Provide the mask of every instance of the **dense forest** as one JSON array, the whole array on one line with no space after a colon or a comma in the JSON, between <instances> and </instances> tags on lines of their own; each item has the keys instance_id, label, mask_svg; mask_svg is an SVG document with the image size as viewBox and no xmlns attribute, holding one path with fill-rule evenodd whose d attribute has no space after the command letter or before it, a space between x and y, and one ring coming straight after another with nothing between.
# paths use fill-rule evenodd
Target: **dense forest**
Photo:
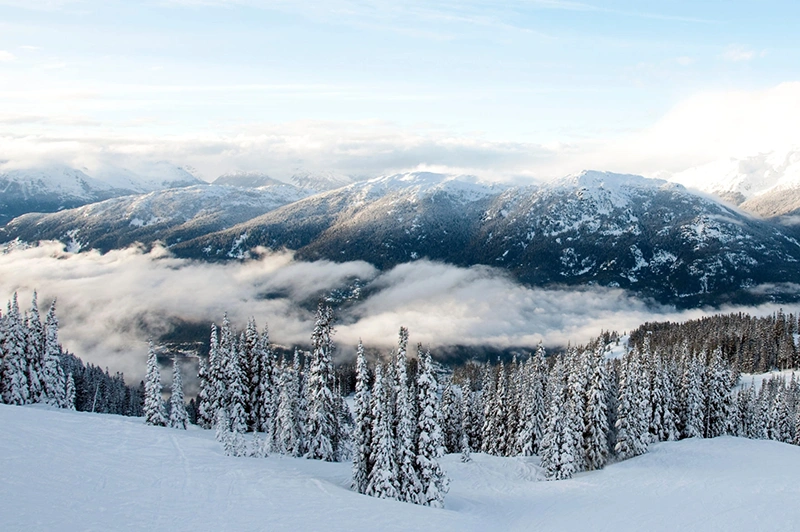
<instances>
[{"instance_id":1,"label":"dense forest","mask_svg":"<svg viewBox=\"0 0 800 532\"><path fill-rule=\"evenodd\" d=\"M39 312L37 296L34 291L31 308L21 313L16 292L8 303L5 314L0 314L0 401L7 404L23 405L37 403L43 403L58 407L87 411L136 416L142 415L142 403L143 395L140 389L126 386L122 374L109 375L108 371L92 365L85 365L81 359L63 350L58 338L58 319L56 315L56 302L53 301L43 323Z\"/></svg>"}]
</instances>

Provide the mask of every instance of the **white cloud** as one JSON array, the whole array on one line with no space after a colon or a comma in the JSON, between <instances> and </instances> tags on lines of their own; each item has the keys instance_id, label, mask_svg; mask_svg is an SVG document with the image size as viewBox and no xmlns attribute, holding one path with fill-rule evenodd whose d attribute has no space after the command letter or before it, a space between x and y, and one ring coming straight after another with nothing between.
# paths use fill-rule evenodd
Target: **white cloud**
<instances>
[{"instance_id":1,"label":"white cloud","mask_svg":"<svg viewBox=\"0 0 800 532\"><path fill-rule=\"evenodd\" d=\"M730 46L722 55L723 59L732 62L743 62L752 60L758 54L754 51L741 46Z\"/></svg>"},{"instance_id":2,"label":"white cloud","mask_svg":"<svg viewBox=\"0 0 800 532\"><path fill-rule=\"evenodd\" d=\"M4 50L0 50L0 62L10 62L15 60L15 55L10 52Z\"/></svg>"},{"instance_id":3,"label":"white cloud","mask_svg":"<svg viewBox=\"0 0 800 532\"><path fill-rule=\"evenodd\" d=\"M542 338L548 346L585 342L599 334L602 329L630 330L646 320L676 320L702 316L706 311L677 312L669 307L651 306L617 289L584 288L571 290L528 288L513 281L502 271L486 267L463 268L424 261L401 265L383 273L366 263L297 262L288 254L274 254L246 263L208 264L172 257L160 247L149 253L133 248L102 254L93 252L74 254L65 252L60 244L46 243L38 247L0 254L0 295L7 299L17 290L24 306L35 288L43 306L57 296L62 343L86 361L117 371L124 371L130 381L140 379L145 369L146 338L168 332L172 317L192 322L218 321L227 310L234 325L241 327L253 315L260 326L268 321L272 340L283 345L307 344L313 324L313 311L299 307L298 301L314 302L316 297L357 277L368 283L365 299L345 308L338 316L335 339L343 357L351 354L360 337L369 347L392 348L400 325L410 328L412 345L418 342L437 348L452 346L534 347Z\"/></svg>"}]
</instances>

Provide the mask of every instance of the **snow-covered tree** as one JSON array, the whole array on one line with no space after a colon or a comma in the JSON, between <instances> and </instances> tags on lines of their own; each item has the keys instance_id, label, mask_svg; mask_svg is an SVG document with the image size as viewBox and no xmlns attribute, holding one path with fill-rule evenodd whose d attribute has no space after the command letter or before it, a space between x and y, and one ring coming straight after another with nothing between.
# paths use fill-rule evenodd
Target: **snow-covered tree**
<instances>
[{"instance_id":1,"label":"snow-covered tree","mask_svg":"<svg viewBox=\"0 0 800 532\"><path fill-rule=\"evenodd\" d=\"M433 371L430 353L426 351L419 353L419 367L417 381L419 416L417 438L417 450L416 463L422 490L419 496L419 504L437 507L443 507L444 497L449 488L449 482L437 459L443 455L443 439L437 413L439 411L438 386Z\"/></svg>"},{"instance_id":2,"label":"snow-covered tree","mask_svg":"<svg viewBox=\"0 0 800 532\"><path fill-rule=\"evenodd\" d=\"M369 472L366 494L376 497L381 498L398 499L400 494L398 489L399 475L396 457L395 441L392 432L392 417L390 411L390 391L391 383L383 378L383 368L379 363L375 370L375 379L371 397L372 401L371 410L372 425L370 462L372 466Z\"/></svg>"},{"instance_id":3,"label":"snow-covered tree","mask_svg":"<svg viewBox=\"0 0 800 532\"><path fill-rule=\"evenodd\" d=\"M165 426L167 421L164 404L162 397L162 387L160 373L155 349L151 340L149 343L147 366L147 371L145 381L145 399L144 406L145 422L150 425Z\"/></svg>"},{"instance_id":4,"label":"snow-covered tree","mask_svg":"<svg viewBox=\"0 0 800 532\"><path fill-rule=\"evenodd\" d=\"M395 434L396 458L398 470L398 496L399 500L413 503L417 503L421 487L415 464L416 448L414 440L416 431L416 423L413 406L408 387L407 376L407 354L408 330L402 326L399 333L398 350L394 363L394 373L395 379L394 388L395 410Z\"/></svg>"},{"instance_id":5,"label":"snow-covered tree","mask_svg":"<svg viewBox=\"0 0 800 532\"><path fill-rule=\"evenodd\" d=\"M574 414L568 392L565 371L565 364L564 360L558 360L553 368L549 381L549 410L546 428L541 442L540 451L542 466L545 470L548 480L560 480L570 478L576 472L575 457L577 451L575 447L576 439L574 434L572 421Z\"/></svg>"},{"instance_id":6,"label":"snow-covered tree","mask_svg":"<svg viewBox=\"0 0 800 532\"><path fill-rule=\"evenodd\" d=\"M703 367L698 358L690 355L684 349L685 357L685 367L681 382L682 390L682 413L681 420L683 436L687 438L698 437L703 437L704 431L704 408L705 398L702 383Z\"/></svg>"},{"instance_id":7,"label":"snow-covered tree","mask_svg":"<svg viewBox=\"0 0 800 532\"><path fill-rule=\"evenodd\" d=\"M25 353L26 339L23 321L19 309L17 295L15 292L9 304L5 319L5 335L2 349L4 353L1 384L3 401L7 404L20 405L28 404L31 400L28 386L26 357Z\"/></svg>"},{"instance_id":8,"label":"snow-covered tree","mask_svg":"<svg viewBox=\"0 0 800 532\"><path fill-rule=\"evenodd\" d=\"M318 306L315 325L311 340L312 346L307 393L308 406L306 432L307 458L329 461L338 460L337 435L339 431L334 398L332 352L333 314L331 309L320 302Z\"/></svg>"},{"instance_id":9,"label":"snow-covered tree","mask_svg":"<svg viewBox=\"0 0 800 532\"><path fill-rule=\"evenodd\" d=\"M177 356L173 358L173 371L171 389L169 421L169 426L173 428L186 429L188 424L188 415L185 406L181 372Z\"/></svg>"},{"instance_id":10,"label":"snow-covered tree","mask_svg":"<svg viewBox=\"0 0 800 532\"><path fill-rule=\"evenodd\" d=\"M60 363L61 348L58 338L58 320L56 314L56 301L54 300L51 305L45 321L45 336L42 372L42 383L47 404L64 408L67 404L65 376Z\"/></svg>"},{"instance_id":11,"label":"snow-covered tree","mask_svg":"<svg viewBox=\"0 0 800 532\"><path fill-rule=\"evenodd\" d=\"M246 379L246 373L241 354L246 342L243 332L238 342L232 338L230 346L227 352L226 377L226 404L232 432L244 434L247 430L247 420L246 405L248 401L248 391Z\"/></svg>"},{"instance_id":12,"label":"snow-covered tree","mask_svg":"<svg viewBox=\"0 0 800 532\"><path fill-rule=\"evenodd\" d=\"M371 468L370 456L371 452L371 434L372 420L370 408L369 374L363 344L360 340L357 349L355 395L354 399L355 423L353 438L354 443L353 464L353 490L366 494Z\"/></svg>"},{"instance_id":13,"label":"snow-covered tree","mask_svg":"<svg viewBox=\"0 0 800 532\"><path fill-rule=\"evenodd\" d=\"M608 424L607 401L607 378L605 369L603 348L597 348L591 356L591 374L588 391L588 399L586 411L584 437L586 464L586 470L592 470L601 469L606 463L608 452L607 434L609 430Z\"/></svg>"},{"instance_id":14,"label":"snow-covered tree","mask_svg":"<svg viewBox=\"0 0 800 532\"><path fill-rule=\"evenodd\" d=\"M204 429L209 429L213 427L214 423L215 414L212 410L211 397L213 386L209 379L209 372L206 358L202 357L198 357L198 377L199 389L196 401L197 407L197 424Z\"/></svg>"},{"instance_id":15,"label":"snow-covered tree","mask_svg":"<svg viewBox=\"0 0 800 532\"><path fill-rule=\"evenodd\" d=\"M73 376L70 372L66 380L65 393L65 408L72 410L76 410L75 404L76 394L76 390Z\"/></svg>"},{"instance_id":16,"label":"snow-covered tree","mask_svg":"<svg viewBox=\"0 0 800 532\"><path fill-rule=\"evenodd\" d=\"M38 296L34 290L31 308L26 314L24 320L26 341L25 344L25 354L28 386L31 403L46 402L46 398L41 380L44 345L45 341L44 334L44 328L40 316L38 308Z\"/></svg>"}]
</instances>

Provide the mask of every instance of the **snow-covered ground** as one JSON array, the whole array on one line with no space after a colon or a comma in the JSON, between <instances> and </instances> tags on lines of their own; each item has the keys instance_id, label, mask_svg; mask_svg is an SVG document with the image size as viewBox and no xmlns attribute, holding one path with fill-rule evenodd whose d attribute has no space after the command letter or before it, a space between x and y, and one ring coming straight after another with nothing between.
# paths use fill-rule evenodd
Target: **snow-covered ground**
<instances>
[{"instance_id":1,"label":"snow-covered ground","mask_svg":"<svg viewBox=\"0 0 800 532\"><path fill-rule=\"evenodd\" d=\"M150 530L271 530L610 530L796 530L800 521L800 448L775 442L725 438L664 443L652 446L646 455L562 482L538 481L537 458L499 458L473 453L474 462L462 464L456 454L442 460L452 480L444 511L371 498L348 491L350 466L275 456L264 459L225 457L210 431L184 431L144 426L141 419L51 410L45 407L0 407L0 530Z\"/></svg>"},{"instance_id":2,"label":"snow-covered ground","mask_svg":"<svg viewBox=\"0 0 800 532\"><path fill-rule=\"evenodd\" d=\"M784 379L788 383L794 374L800 377L796 370L790 370L773 371L757 374L741 373L738 384L738 388L748 387L752 385L756 391L760 390L764 381L768 381L774 377L779 377Z\"/></svg>"}]
</instances>

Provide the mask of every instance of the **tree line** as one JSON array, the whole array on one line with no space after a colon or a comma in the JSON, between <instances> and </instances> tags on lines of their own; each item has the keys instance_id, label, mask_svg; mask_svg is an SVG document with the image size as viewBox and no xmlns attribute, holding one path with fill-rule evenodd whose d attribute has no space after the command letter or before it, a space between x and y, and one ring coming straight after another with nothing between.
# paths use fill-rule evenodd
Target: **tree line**
<instances>
[{"instance_id":1,"label":"tree line","mask_svg":"<svg viewBox=\"0 0 800 532\"><path fill-rule=\"evenodd\" d=\"M0 403L19 405L41 403L62 408L135 416L142 415L142 395L141 390L126 385L122 374L111 375L105 370L91 364L87 365L78 357L63 350L58 337L59 324L56 312L56 300L52 302L43 322L39 311L37 295L34 291L30 309L21 312L16 292L8 302L5 313L0 313Z\"/></svg>"}]
</instances>

